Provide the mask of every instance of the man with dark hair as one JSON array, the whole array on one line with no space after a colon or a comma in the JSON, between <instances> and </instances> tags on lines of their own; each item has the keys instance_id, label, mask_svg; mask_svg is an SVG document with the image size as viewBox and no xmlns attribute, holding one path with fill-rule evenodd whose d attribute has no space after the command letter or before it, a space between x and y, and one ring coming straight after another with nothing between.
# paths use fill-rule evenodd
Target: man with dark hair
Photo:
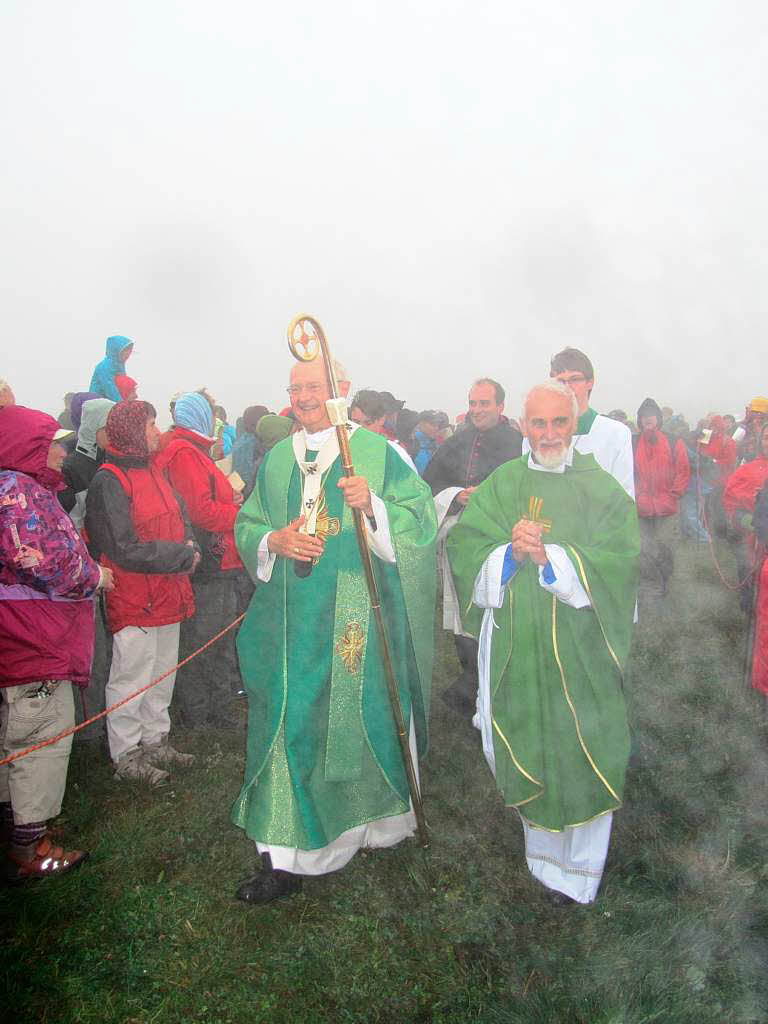
<instances>
[{"instance_id":1,"label":"man with dark hair","mask_svg":"<svg viewBox=\"0 0 768 1024\"><path fill-rule=\"evenodd\" d=\"M370 389L361 389L356 394L350 406L349 418L360 425L365 427L375 433L386 435L385 424L390 410L390 404L384 399L380 393Z\"/></svg>"},{"instance_id":2,"label":"man with dark hair","mask_svg":"<svg viewBox=\"0 0 768 1024\"><path fill-rule=\"evenodd\" d=\"M479 385L487 385L493 387L495 400L498 406L503 406L506 397L504 388L496 381L490 378L480 378L473 383L473 388Z\"/></svg>"},{"instance_id":3,"label":"man with dark hair","mask_svg":"<svg viewBox=\"0 0 768 1024\"><path fill-rule=\"evenodd\" d=\"M577 400L579 418L573 438L575 450L583 454L593 454L598 464L616 479L630 496L634 499L634 481L631 433L627 426L615 419L598 414L589 404L594 384L594 370L590 359L577 348L567 347L551 358L550 377L559 380L571 389ZM526 441L523 447L526 453L530 450Z\"/></svg>"},{"instance_id":4,"label":"man with dark hair","mask_svg":"<svg viewBox=\"0 0 768 1024\"><path fill-rule=\"evenodd\" d=\"M467 425L440 445L422 475L432 489L440 527L438 541L443 542L465 509L474 491L497 467L521 454L522 436L503 415L505 392L499 383L489 378L479 378L469 391ZM477 690L477 641L464 631L444 544L441 543L438 556L443 576L443 627L453 632L462 672L453 685L442 697L459 710L471 710Z\"/></svg>"}]
</instances>

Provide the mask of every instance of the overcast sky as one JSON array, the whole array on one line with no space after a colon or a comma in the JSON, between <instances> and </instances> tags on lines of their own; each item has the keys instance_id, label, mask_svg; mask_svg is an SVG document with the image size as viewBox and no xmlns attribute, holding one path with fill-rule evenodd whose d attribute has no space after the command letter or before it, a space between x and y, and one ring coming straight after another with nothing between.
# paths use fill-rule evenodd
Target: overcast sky
<instances>
[{"instance_id":1,"label":"overcast sky","mask_svg":"<svg viewBox=\"0 0 768 1024\"><path fill-rule=\"evenodd\" d=\"M569 343L585 349L596 365L595 407L634 410L647 394L694 417L711 409L739 412L752 395L768 393L765 348L768 302L767 130L768 4L714 0L548 0L251 2L172 0L4 0L0 22L3 355L0 368L22 403L59 412L62 392L86 386L109 333L136 340L128 370L140 383L140 395L165 408L172 392L208 384L234 419L247 404L283 405L289 365L284 329L295 312L315 313L356 385L390 389L416 408L463 409L468 381L483 374L496 377L508 388L513 413L524 388L547 374L550 354Z\"/></svg>"}]
</instances>

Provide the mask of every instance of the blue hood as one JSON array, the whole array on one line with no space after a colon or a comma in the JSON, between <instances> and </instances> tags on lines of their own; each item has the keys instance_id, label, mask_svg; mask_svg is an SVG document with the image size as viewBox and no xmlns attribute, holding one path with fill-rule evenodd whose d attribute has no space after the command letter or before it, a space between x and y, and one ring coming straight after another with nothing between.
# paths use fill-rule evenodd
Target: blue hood
<instances>
[{"instance_id":1,"label":"blue hood","mask_svg":"<svg viewBox=\"0 0 768 1024\"><path fill-rule=\"evenodd\" d=\"M117 335L108 337L106 343L106 358L109 362L110 368L116 373L122 373L124 368L124 364L119 357L121 352L127 347L133 347L133 341L126 337Z\"/></svg>"}]
</instances>

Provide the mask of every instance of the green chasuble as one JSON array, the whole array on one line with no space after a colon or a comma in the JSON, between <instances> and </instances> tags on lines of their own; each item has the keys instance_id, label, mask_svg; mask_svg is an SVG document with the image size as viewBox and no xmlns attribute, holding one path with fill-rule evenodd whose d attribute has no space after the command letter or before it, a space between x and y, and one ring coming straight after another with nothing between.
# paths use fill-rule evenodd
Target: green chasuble
<instances>
[{"instance_id":1,"label":"green chasuble","mask_svg":"<svg viewBox=\"0 0 768 1024\"><path fill-rule=\"evenodd\" d=\"M269 583L258 582L237 642L242 674L250 701L245 782L232 811L233 821L259 842L310 850L322 848L353 826L408 811L409 791L386 689L376 626L367 592L352 514L337 484L343 474L338 456L327 472L318 501L317 533L325 538L325 551L307 579L296 577L293 561L277 556ZM356 474L367 478L372 492L385 502L396 563L390 566L372 554L386 629L406 724L413 718L419 754L425 754L433 652L436 517L430 490L381 436L359 428L350 435L350 446ZM275 446L262 461L254 490L237 517L235 533L239 553L256 581L258 545L268 531L284 527L300 514L301 476L289 437ZM306 461L313 461L316 453L307 451Z\"/></svg>"},{"instance_id":2,"label":"green chasuble","mask_svg":"<svg viewBox=\"0 0 768 1024\"><path fill-rule=\"evenodd\" d=\"M629 745L622 676L630 645L636 590L636 562L640 546L635 505L620 485L589 456L573 452L573 464L562 473L530 470L527 455L502 465L477 490L446 542L466 630L478 636L483 612L472 605L474 582L487 557L499 546L509 543L514 525L523 517L545 523L543 542L560 545L568 555L592 605L577 611L540 586L537 566L527 558L506 585L502 608L492 610L496 627L492 632L490 690L497 784L508 806L516 806L530 824L553 831L584 823L621 805Z\"/></svg>"}]
</instances>

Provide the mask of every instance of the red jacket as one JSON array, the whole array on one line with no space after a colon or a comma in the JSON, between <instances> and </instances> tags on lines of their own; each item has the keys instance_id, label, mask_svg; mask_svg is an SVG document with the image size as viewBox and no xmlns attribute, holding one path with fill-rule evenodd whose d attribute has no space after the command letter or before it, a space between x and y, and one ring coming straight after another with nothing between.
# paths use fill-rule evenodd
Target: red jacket
<instances>
[{"instance_id":1,"label":"red jacket","mask_svg":"<svg viewBox=\"0 0 768 1024\"><path fill-rule=\"evenodd\" d=\"M665 433L656 431L656 444L650 442L643 432L637 440L634 457L636 500L638 515L642 517L661 517L673 515L677 512L679 499L686 490L690 477L690 465L685 447L681 439L672 444Z\"/></svg>"},{"instance_id":2,"label":"red jacket","mask_svg":"<svg viewBox=\"0 0 768 1024\"><path fill-rule=\"evenodd\" d=\"M723 499L725 511L729 518L737 511L753 512L757 495L768 479L768 459L760 457L741 466L732 473L726 482Z\"/></svg>"},{"instance_id":3,"label":"red jacket","mask_svg":"<svg viewBox=\"0 0 768 1024\"><path fill-rule=\"evenodd\" d=\"M203 547L201 533L214 534L211 545L222 570L240 569L244 566L235 547L234 526L239 509L235 502L235 492L226 477L215 464L209 454L209 443L191 430L176 426L170 432L170 438L156 458L158 467L165 472L173 488L183 498L191 523ZM205 564L201 562L200 571L205 571Z\"/></svg>"},{"instance_id":4,"label":"red jacket","mask_svg":"<svg viewBox=\"0 0 768 1024\"><path fill-rule=\"evenodd\" d=\"M110 631L115 633L127 626L152 627L176 623L194 615L195 605L190 579L196 549L187 543L188 533L179 503L165 477L148 458L119 456L108 452L107 460L94 476L87 497L86 528L91 548L103 564L113 569L116 587L106 594L107 617Z\"/></svg>"},{"instance_id":5,"label":"red jacket","mask_svg":"<svg viewBox=\"0 0 768 1024\"><path fill-rule=\"evenodd\" d=\"M713 459L719 468L721 483L725 483L728 477L736 467L737 457L737 447L733 439L726 434L722 427L713 424L715 428L708 445L700 444L701 453Z\"/></svg>"}]
</instances>

